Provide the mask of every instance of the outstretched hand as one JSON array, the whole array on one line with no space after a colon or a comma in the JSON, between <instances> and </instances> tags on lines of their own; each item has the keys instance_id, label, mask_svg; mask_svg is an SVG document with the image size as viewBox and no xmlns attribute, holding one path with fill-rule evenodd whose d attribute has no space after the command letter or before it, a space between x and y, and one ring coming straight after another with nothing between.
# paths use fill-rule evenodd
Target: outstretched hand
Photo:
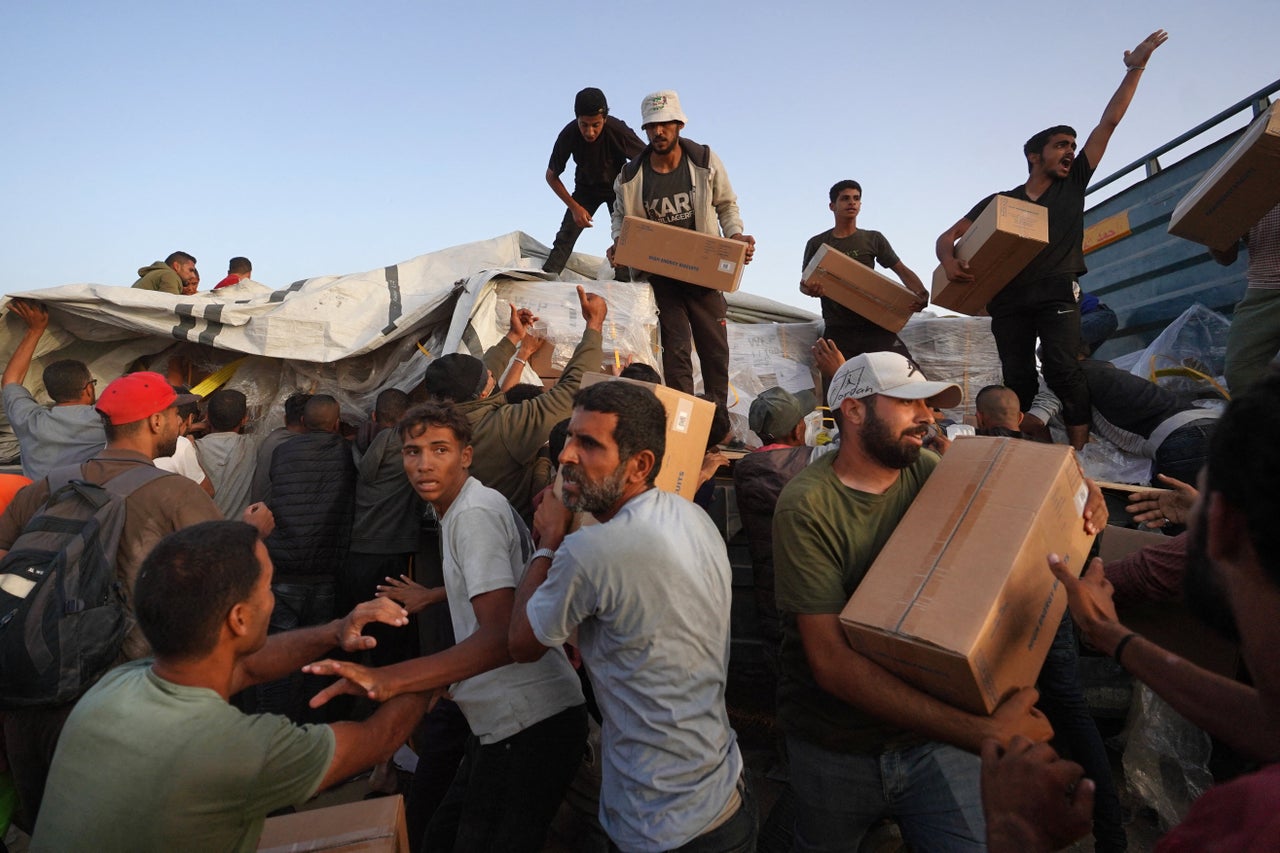
<instances>
[{"instance_id":1,"label":"outstretched hand","mask_svg":"<svg viewBox=\"0 0 1280 853\"><path fill-rule=\"evenodd\" d=\"M846 360L834 341L830 339L818 338L811 349L815 363L823 377L830 379L836 371Z\"/></svg>"},{"instance_id":2,"label":"outstretched hand","mask_svg":"<svg viewBox=\"0 0 1280 853\"><path fill-rule=\"evenodd\" d=\"M446 596L444 587L427 588L403 574L398 579L388 576L384 578L384 584L377 585L375 595L379 598L387 598L399 602L410 613L417 613L430 605L444 600Z\"/></svg>"},{"instance_id":3,"label":"outstretched hand","mask_svg":"<svg viewBox=\"0 0 1280 853\"><path fill-rule=\"evenodd\" d=\"M981 792L987 827L989 849L993 852L1060 849L1091 831L1095 788L1093 781L1084 778L1083 768L1076 763L1064 760L1046 743L1034 743L1024 737L1015 737L1006 747L990 739L982 745Z\"/></svg>"},{"instance_id":4,"label":"outstretched hand","mask_svg":"<svg viewBox=\"0 0 1280 853\"><path fill-rule=\"evenodd\" d=\"M588 328L593 328L597 330L602 330L604 320L607 314L607 304L604 298L596 294L588 293L582 285L578 285L577 289L580 302L580 307Z\"/></svg>"},{"instance_id":5,"label":"outstretched hand","mask_svg":"<svg viewBox=\"0 0 1280 853\"><path fill-rule=\"evenodd\" d=\"M531 327L539 318L534 315L530 309L524 308L518 308L510 302L510 313L509 328L510 334L521 340L525 337Z\"/></svg>"},{"instance_id":6,"label":"outstretched hand","mask_svg":"<svg viewBox=\"0 0 1280 853\"><path fill-rule=\"evenodd\" d=\"M1131 51L1125 50L1123 60L1127 68L1140 68L1145 67L1152 53L1169 38L1168 33L1161 28L1148 36Z\"/></svg>"},{"instance_id":7,"label":"outstretched hand","mask_svg":"<svg viewBox=\"0 0 1280 853\"><path fill-rule=\"evenodd\" d=\"M27 326L34 332L42 332L48 327L49 317L47 309L42 303L16 298L9 302L9 308L22 319Z\"/></svg>"},{"instance_id":8,"label":"outstretched hand","mask_svg":"<svg viewBox=\"0 0 1280 853\"><path fill-rule=\"evenodd\" d=\"M1126 631L1118 620L1113 599L1114 587L1106 577L1101 558L1093 558L1083 576L1077 577L1064 558L1056 554L1049 554L1048 559L1050 569L1066 591L1071 614L1075 622L1090 645L1109 655L1113 654L1116 644Z\"/></svg>"},{"instance_id":9,"label":"outstretched hand","mask_svg":"<svg viewBox=\"0 0 1280 853\"><path fill-rule=\"evenodd\" d=\"M1157 478L1171 488L1167 490L1142 492L1137 490L1129 495L1130 504L1126 505L1126 511L1130 513L1134 520L1150 528L1161 528L1171 524L1186 525L1190 519L1191 511L1199 494L1195 487L1177 479L1161 474Z\"/></svg>"},{"instance_id":10,"label":"outstretched hand","mask_svg":"<svg viewBox=\"0 0 1280 853\"><path fill-rule=\"evenodd\" d=\"M327 659L303 666L303 672L314 675L329 676L337 676L339 680L324 689L311 698L308 705L313 708L321 707L332 699L342 695L366 696L370 700L383 702L395 695L379 669L368 667L352 662Z\"/></svg>"},{"instance_id":11,"label":"outstretched hand","mask_svg":"<svg viewBox=\"0 0 1280 853\"><path fill-rule=\"evenodd\" d=\"M990 717L991 728L988 735L1001 744L1008 744L1019 737L1036 742L1048 741L1053 735L1053 729L1046 716L1034 706L1039 697L1038 691L1031 687L1024 687L1003 700Z\"/></svg>"}]
</instances>

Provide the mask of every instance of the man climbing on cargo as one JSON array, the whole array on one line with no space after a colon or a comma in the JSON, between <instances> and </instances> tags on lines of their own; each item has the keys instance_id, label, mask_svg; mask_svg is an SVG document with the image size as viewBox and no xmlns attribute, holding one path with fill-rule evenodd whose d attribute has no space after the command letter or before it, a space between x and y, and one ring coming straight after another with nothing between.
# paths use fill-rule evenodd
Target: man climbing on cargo
<instances>
[{"instance_id":1,"label":"man climbing on cargo","mask_svg":"<svg viewBox=\"0 0 1280 853\"><path fill-rule=\"evenodd\" d=\"M588 86L577 93L574 104L576 118L561 130L555 141L546 173L546 182L567 209L549 255L542 268L546 272L558 274L563 270L581 232L586 228L593 227L592 217L602 202L611 212L614 204L613 182L624 164L643 150L644 144L626 123L610 115L606 97L600 89ZM560 179L571 155L576 164L574 189L571 194Z\"/></svg>"},{"instance_id":2,"label":"man climbing on cargo","mask_svg":"<svg viewBox=\"0 0 1280 853\"><path fill-rule=\"evenodd\" d=\"M756 240L744 232L736 197L721 160L710 148L680 137L686 120L676 92L668 90L648 94L641 102L642 124L650 144L621 171L615 183L616 201L612 211L612 235L615 242L606 252L611 264L625 215L633 216L747 243L744 263L751 262ZM686 393L693 394L692 349L696 346L702 368L705 394L715 401L727 403L729 350L726 323L727 305L723 292L653 274L648 277L658 307L665 384Z\"/></svg>"},{"instance_id":3,"label":"man climbing on cargo","mask_svg":"<svg viewBox=\"0 0 1280 853\"><path fill-rule=\"evenodd\" d=\"M197 262L195 257L183 251L174 251L163 262L159 261L138 270L139 278L131 287L137 289L165 292L177 295L182 294L186 285L196 276L195 267Z\"/></svg>"},{"instance_id":4,"label":"man climbing on cargo","mask_svg":"<svg viewBox=\"0 0 1280 853\"><path fill-rule=\"evenodd\" d=\"M1017 392L1023 412L1029 409L1037 390L1036 339L1041 339L1043 378L1064 404L1062 413L1071 445L1080 450L1088 440L1090 409L1087 383L1077 361L1080 340L1079 277L1086 272L1083 251L1085 190L1116 128L1126 112L1152 53L1169 38L1165 30L1157 30L1124 55L1125 75L1078 155L1075 129L1065 125L1053 126L1032 136L1023 147L1029 174L1026 183L1003 194L1048 208L1048 244L986 305L1003 369L1003 382ZM965 262L956 257L955 246L994 198L994 194L982 200L936 240L936 252L949 281L959 284L975 281Z\"/></svg>"},{"instance_id":5,"label":"man climbing on cargo","mask_svg":"<svg viewBox=\"0 0 1280 853\"><path fill-rule=\"evenodd\" d=\"M920 311L928 304L929 296L920 278L900 259L881 232L858 228L857 220L862 204L862 187L856 180L841 180L829 189L829 208L834 215L834 227L810 238L805 247L802 268L806 267L824 244L872 268L877 264L892 270L907 288L920 298L914 310ZM833 340L845 358L872 351L894 351L910 358L910 352L898 336L832 299L821 291L821 285L811 286L801 281L800 290L806 295L820 298L826 338Z\"/></svg>"}]
</instances>

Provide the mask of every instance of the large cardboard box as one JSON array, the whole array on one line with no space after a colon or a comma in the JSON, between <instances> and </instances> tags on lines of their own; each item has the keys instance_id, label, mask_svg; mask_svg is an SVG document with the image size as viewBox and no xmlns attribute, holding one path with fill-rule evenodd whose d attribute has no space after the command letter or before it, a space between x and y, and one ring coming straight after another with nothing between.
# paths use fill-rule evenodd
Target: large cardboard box
<instances>
[{"instance_id":1,"label":"large cardboard box","mask_svg":"<svg viewBox=\"0 0 1280 853\"><path fill-rule=\"evenodd\" d=\"M1093 537L1084 532L1082 513L1089 492L1069 447L1006 438L960 437L952 445L895 530L839 617L853 648L914 685L952 705L980 714L991 712L1009 693L1035 682L1066 606L1066 597L1045 561L1049 553L1067 554L1069 565L1082 567Z\"/></svg>"},{"instance_id":2,"label":"large cardboard box","mask_svg":"<svg viewBox=\"0 0 1280 853\"><path fill-rule=\"evenodd\" d=\"M403 797L395 795L295 813L266 819L257 850L272 853L305 853L309 851L327 851L335 853L409 853Z\"/></svg>"},{"instance_id":3,"label":"large cardboard box","mask_svg":"<svg viewBox=\"0 0 1280 853\"><path fill-rule=\"evenodd\" d=\"M1124 625L1162 647L1210 671L1233 679L1239 674L1240 653L1238 645L1220 636L1194 616L1182 600L1170 601L1151 601L1117 607L1117 614ZM1106 565L1151 545L1170 545L1173 539L1160 533L1109 525L1104 530L1099 547L1099 555Z\"/></svg>"},{"instance_id":4,"label":"large cardboard box","mask_svg":"<svg viewBox=\"0 0 1280 853\"><path fill-rule=\"evenodd\" d=\"M1276 102L1250 125L1241 137L1215 165L1205 173L1192 189L1174 208L1168 228L1169 233L1223 251L1237 242L1259 219L1280 202L1280 102Z\"/></svg>"},{"instance_id":5,"label":"large cardboard box","mask_svg":"<svg viewBox=\"0 0 1280 853\"><path fill-rule=\"evenodd\" d=\"M715 410L714 404L665 386L588 372L582 380L582 388L604 381L630 382L650 389L662 403L667 413L666 447L661 467L655 482L656 487L692 500L698 488L698 477L705 454Z\"/></svg>"},{"instance_id":6,"label":"large cardboard box","mask_svg":"<svg viewBox=\"0 0 1280 853\"><path fill-rule=\"evenodd\" d=\"M693 230L653 222L640 217L626 216L616 244L614 263L694 284L727 292L738 291L745 262L747 244L740 241L713 236Z\"/></svg>"},{"instance_id":7,"label":"large cardboard box","mask_svg":"<svg viewBox=\"0 0 1280 853\"><path fill-rule=\"evenodd\" d=\"M1017 275L1048 243L1048 209L1040 205L1003 195L996 195L955 246L956 258L967 262L975 279L973 283L954 284L949 281L941 264L934 272L931 292L934 305L972 316L984 314L987 303Z\"/></svg>"},{"instance_id":8,"label":"large cardboard box","mask_svg":"<svg viewBox=\"0 0 1280 853\"><path fill-rule=\"evenodd\" d=\"M917 296L899 282L840 252L829 244L820 247L802 273L803 280L809 285L820 284L824 295L865 318L894 333L900 331L912 315L918 300Z\"/></svg>"}]
</instances>

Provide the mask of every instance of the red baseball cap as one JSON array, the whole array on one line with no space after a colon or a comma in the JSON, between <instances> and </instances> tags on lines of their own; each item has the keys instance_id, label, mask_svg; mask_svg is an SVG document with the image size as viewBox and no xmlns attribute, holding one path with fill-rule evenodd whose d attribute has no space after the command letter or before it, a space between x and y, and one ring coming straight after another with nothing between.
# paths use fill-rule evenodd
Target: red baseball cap
<instances>
[{"instance_id":1,"label":"red baseball cap","mask_svg":"<svg viewBox=\"0 0 1280 853\"><path fill-rule=\"evenodd\" d=\"M157 372L141 371L122 376L111 382L98 397L95 407L114 427L142 420L171 407L199 401L199 396L191 394L178 394L164 377Z\"/></svg>"}]
</instances>

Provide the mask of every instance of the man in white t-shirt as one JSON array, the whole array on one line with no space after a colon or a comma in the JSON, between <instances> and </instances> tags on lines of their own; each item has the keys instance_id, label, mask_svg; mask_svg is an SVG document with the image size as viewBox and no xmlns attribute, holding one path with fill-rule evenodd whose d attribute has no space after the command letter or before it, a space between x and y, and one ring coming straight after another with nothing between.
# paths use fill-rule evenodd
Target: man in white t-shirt
<instances>
[{"instance_id":1,"label":"man in white t-shirt","mask_svg":"<svg viewBox=\"0 0 1280 853\"><path fill-rule=\"evenodd\" d=\"M756 810L744 781L742 757L723 702L728 661L731 571L723 539L707 515L690 501L652 487L665 449L666 413L650 390L622 380L582 388L575 397L567 444L560 456L564 502L549 495L535 514L535 534L539 547L517 592L509 639L513 659L535 660L565 642L575 630L602 713L603 773L599 819L615 846L626 851L677 851L689 845L702 853L753 849L757 828ZM600 524L587 526L566 537L571 511L592 513Z\"/></svg>"},{"instance_id":2,"label":"man in white t-shirt","mask_svg":"<svg viewBox=\"0 0 1280 853\"><path fill-rule=\"evenodd\" d=\"M194 441L189 435L190 429L199 416L199 398L190 395L190 388L183 386L174 386L175 392L180 396L192 397L191 401L178 405L179 425L179 438L172 456L158 457L153 461L157 468L184 476L196 483L212 498L215 494L215 488L202 465Z\"/></svg>"},{"instance_id":3,"label":"man in white t-shirt","mask_svg":"<svg viewBox=\"0 0 1280 853\"><path fill-rule=\"evenodd\" d=\"M508 652L507 637L516 586L533 549L527 530L506 498L468 475L472 456L470 421L450 404L428 403L409 410L399 423L405 471L416 493L432 504L441 522L444 583L457 644L442 652L376 669L340 661L323 661L305 668L310 672L344 677L311 701L314 707L343 692L368 695L380 702L405 692L422 692L448 687L473 732L452 787L428 824L423 849L540 851L549 825L582 759L586 736L586 709L579 681L565 654L557 652L530 663L514 663Z\"/></svg>"}]
</instances>

